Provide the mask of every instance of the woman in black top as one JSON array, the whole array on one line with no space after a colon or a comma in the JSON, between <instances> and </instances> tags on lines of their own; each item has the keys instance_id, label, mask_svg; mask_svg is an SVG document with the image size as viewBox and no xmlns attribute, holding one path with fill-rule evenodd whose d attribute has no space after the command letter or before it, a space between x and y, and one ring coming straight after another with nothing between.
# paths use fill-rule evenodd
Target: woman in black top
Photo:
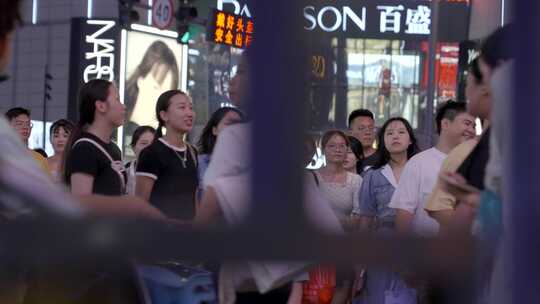
<instances>
[{"instance_id":1,"label":"woman in black top","mask_svg":"<svg viewBox=\"0 0 540 304\"><path fill-rule=\"evenodd\" d=\"M184 137L192 128L195 117L190 96L179 90L171 90L162 94L158 99L156 106L156 117L159 123L156 133L155 141L141 152L137 166L136 195L149 201L169 217L182 220L190 220L194 218L195 212L195 194L198 186L197 163L197 153L191 145L184 141ZM162 135L163 126L166 130L166 134Z\"/></svg>"},{"instance_id":2,"label":"woman in black top","mask_svg":"<svg viewBox=\"0 0 540 304\"><path fill-rule=\"evenodd\" d=\"M79 113L80 121L71 135L70 140L66 148L65 163L65 181L70 186L72 194L79 195L99 194L116 196L125 194L125 175L120 150L115 143L111 141L111 136L114 130L124 123L125 108L119 99L118 90L111 82L99 79L94 79L83 85L79 93Z\"/></svg>"},{"instance_id":3,"label":"woman in black top","mask_svg":"<svg viewBox=\"0 0 540 304\"><path fill-rule=\"evenodd\" d=\"M345 161L344 166L346 170L352 173L362 175L362 160L364 159L363 152L363 148L361 142L353 136L347 136L350 142L350 146L347 151L347 156Z\"/></svg>"}]
</instances>

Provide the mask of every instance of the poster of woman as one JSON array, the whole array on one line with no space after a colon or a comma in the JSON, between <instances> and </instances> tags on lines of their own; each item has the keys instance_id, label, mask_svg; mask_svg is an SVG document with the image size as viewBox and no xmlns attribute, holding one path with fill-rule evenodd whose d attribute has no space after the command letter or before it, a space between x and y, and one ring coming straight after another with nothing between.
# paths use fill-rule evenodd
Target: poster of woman
<instances>
[{"instance_id":1,"label":"poster of woman","mask_svg":"<svg viewBox=\"0 0 540 304\"><path fill-rule=\"evenodd\" d=\"M130 31L127 36L127 41L126 76L124 102L126 107L125 142L129 142L129 138L136 127L146 125L157 127L157 122L155 114L155 105L160 94L168 90L182 88L182 65L182 56L184 56L181 45L178 44L175 39L144 33L134 31Z\"/></svg>"}]
</instances>

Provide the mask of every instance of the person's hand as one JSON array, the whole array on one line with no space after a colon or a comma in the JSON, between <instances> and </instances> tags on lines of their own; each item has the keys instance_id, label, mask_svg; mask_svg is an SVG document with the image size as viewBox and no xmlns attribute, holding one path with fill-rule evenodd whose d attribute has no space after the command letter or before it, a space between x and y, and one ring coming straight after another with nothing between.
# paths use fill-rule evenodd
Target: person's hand
<instances>
[{"instance_id":1,"label":"person's hand","mask_svg":"<svg viewBox=\"0 0 540 304\"><path fill-rule=\"evenodd\" d=\"M110 216L130 218L140 218L156 220L166 220L167 218L163 213L146 201L138 197L132 196L109 196L92 194L90 195L75 195L74 198L80 202L87 210L90 215L103 216Z\"/></svg>"},{"instance_id":2,"label":"person's hand","mask_svg":"<svg viewBox=\"0 0 540 304\"><path fill-rule=\"evenodd\" d=\"M157 220L170 221L168 219L160 210L153 206L148 202L140 198L133 196L128 196L128 198L132 201L125 205L126 211L127 214L131 214L136 217L139 217L147 219Z\"/></svg>"},{"instance_id":3,"label":"person's hand","mask_svg":"<svg viewBox=\"0 0 540 304\"><path fill-rule=\"evenodd\" d=\"M360 225L360 216L356 214L352 213L346 220L345 225L346 228L347 226L347 231L356 232L354 231L359 231Z\"/></svg>"},{"instance_id":4,"label":"person's hand","mask_svg":"<svg viewBox=\"0 0 540 304\"><path fill-rule=\"evenodd\" d=\"M363 269L355 269L355 278L352 285L351 292L351 298L355 298L359 296L362 292L364 288L365 284L365 270Z\"/></svg>"},{"instance_id":5,"label":"person's hand","mask_svg":"<svg viewBox=\"0 0 540 304\"><path fill-rule=\"evenodd\" d=\"M458 173L445 171L447 172L441 172L440 176L439 176L443 190L456 197L457 200L460 201L464 200L467 196L471 194L475 194L479 193L479 190L468 184L466 179Z\"/></svg>"},{"instance_id":6,"label":"person's hand","mask_svg":"<svg viewBox=\"0 0 540 304\"><path fill-rule=\"evenodd\" d=\"M481 198L479 193L473 193L463 196L459 201L459 202L471 208L474 216L474 213L475 215L477 209L480 204L480 200Z\"/></svg>"}]
</instances>

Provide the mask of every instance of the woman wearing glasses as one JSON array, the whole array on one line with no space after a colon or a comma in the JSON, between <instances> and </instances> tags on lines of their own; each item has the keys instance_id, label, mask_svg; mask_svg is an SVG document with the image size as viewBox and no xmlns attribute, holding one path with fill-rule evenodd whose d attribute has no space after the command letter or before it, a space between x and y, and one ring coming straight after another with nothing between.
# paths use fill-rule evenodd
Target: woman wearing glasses
<instances>
[{"instance_id":1,"label":"woman wearing glasses","mask_svg":"<svg viewBox=\"0 0 540 304\"><path fill-rule=\"evenodd\" d=\"M326 165L315 172L318 180L321 192L327 200L342 226L345 231L353 231L357 226L359 217L353 213L353 210L358 210L359 199L359 195L362 179L359 175L347 171L344 165L350 145L347 135L344 132L337 130L326 131L321 140L321 144L326 161ZM349 297L353 274L352 271L336 274L336 285L333 297L332 303L346 303Z\"/></svg>"}]
</instances>

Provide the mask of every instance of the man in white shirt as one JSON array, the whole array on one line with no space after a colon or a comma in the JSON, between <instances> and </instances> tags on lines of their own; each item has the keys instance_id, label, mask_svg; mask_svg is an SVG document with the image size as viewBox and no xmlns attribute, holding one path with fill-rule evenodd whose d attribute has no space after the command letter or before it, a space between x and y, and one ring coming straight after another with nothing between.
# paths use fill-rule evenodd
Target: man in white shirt
<instances>
[{"instance_id":1,"label":"man in white shirt","mask_svg":"<svg viewBox=\"0 0 540 304\"><path fill-rule=\"evenodd\" d=\"M233 226L242 221L247 213L250 201L250 187L252 164L250 152L251 146L251 123L241 123L226 127L219 135L207 170L203 182L205 192L194 221L197 227L210 227L224 219L227 224ZM270 291L267 295L271 294L273 288L286 281L303 281L307 279L307 275L296 276L285 272L290 271L305 270L304 265L300 265L287 263L279 265L263 262L251 262L234 264L226 263L222 265L219 283L219 295L220 303L234 303L237 299L237 290L245 291L245 286L255 283L260 293ZM337 234L343 233L337 217L333 213L328 202L323 199L313 178L309 176L306 180L304 186L305 199L304 203L307 219L324 233ZM238 67L237 74L231 81L229 91L231 100L234 105L241 108L245 107L249 77L248 78L247 55L244 53ZM301 284L295 283L289 296L289 301L299 301L302 295ZM273 279L262 276L257 270L262 266L267 267L276 275ZM263 302L266 298L262 298L256 301Z\"/></svg>"},{"instance_id":2,"label":"man in white shirt","mask_svg":"<svg viewBox=\"0 0 540 304\"><path fill-rule=\"evenodd\" d=\"M439 108L436 115L437 129L440 136L436 146L416 155L408 161L403 170L397 187L391 200L390 207L396 209L396 231L403 233L412 233L424 237L432 237L438 233L438 223L428 215L424 208L427 198L435 186L441 166L448 153L459 144L475 136L475 128L474 117L467 113L465 102L448 101Z\"/></svg>"}]
</instances>

